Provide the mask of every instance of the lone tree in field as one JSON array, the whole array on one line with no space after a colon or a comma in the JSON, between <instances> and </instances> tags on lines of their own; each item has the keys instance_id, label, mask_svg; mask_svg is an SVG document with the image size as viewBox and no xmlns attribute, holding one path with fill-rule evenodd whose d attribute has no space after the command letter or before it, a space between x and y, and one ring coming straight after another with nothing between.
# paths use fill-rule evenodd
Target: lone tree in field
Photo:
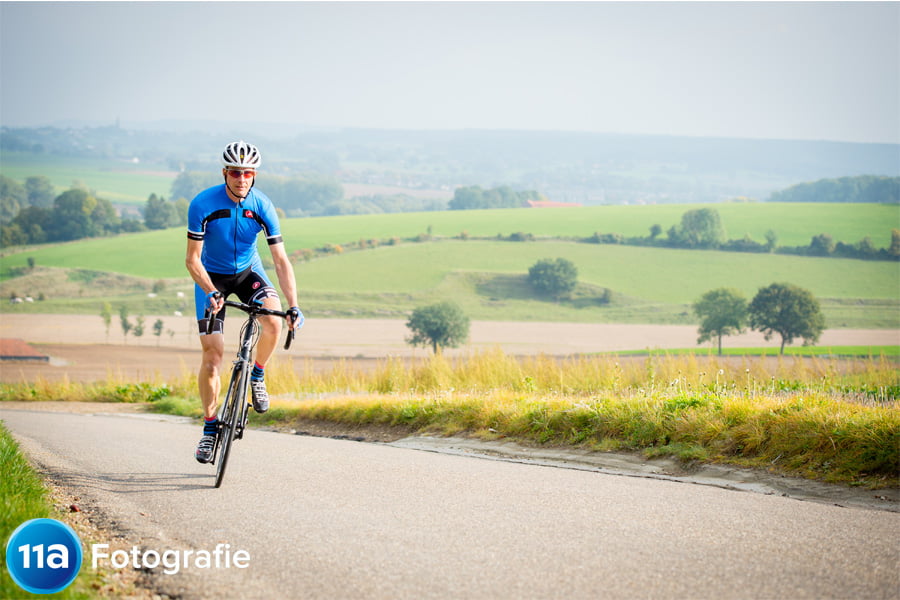
<instances>
[{"instance_id":1,"label":"lone tree in field","mask_svg":"<svg viewBox=\"0 0 900 600\"><path fill-rule=\"evenodd\" d=\"M816 343L825 327L825 322L818 302L810 291L788 283L775 283L759 290L749 306L749 320L751 328L763 332L766 340L770 339L773 333L778 333L782 338L780 354L784 353L785 344L791 344L796 337L804 338L804 346Z\"/></svg>"},{"instance_id":2,"label":"lone tree in field","mask_svg":"<svg viewBox=\"0 0 900 600\"><path fill-rule=\"evenodd\" d=\"M569 296L576 286L578 271L572 262L564 258L544 259L540 260L530 267L528 273L528 281L537 291L547 294L558 300Z\"/></svg>"},{"instance_id":3,"label":"lone tree in field","mask_svg":"<svg viewBox=\"0 0 900 600\"><path fill-rule=\"evenodd\" d=\"M439 348L450 347L457 347L468 340L470 321L457 304L448 301L427 306L416 308L413 312L406 324L413 334L405 341L414 346L432 346L434 353L438 353Z\"/></svg>"},{"instance_id":4,"label":"lone tree in field","mask_svg":"<svg viewBox=\"0 0 900 600\"><path fill-rule=\"evenodd\" d=\"M136 337L142 337L145 331L145 319L143 315L136 316L136 322L133 327L132 334Z\"/></svg>"},{"instance_id":5,"label":"lone tree in field","mask_svg":"<svg viewBox=\"0 0 900 600\"><path fill-rule=\"evenodd\" d=\"M106 340L108 344L109 338L109 332L111 324L112 318L112 308L109 302L105 302L102 306L100 315L104 322L106 334Z\"/></svg>"},{"instance_id":6,"label":"lone tree in field","mask_svg":"<svg viewBox=\"0 0 900 600\"><path fill-rule=\"evenodd\" d=\"M725 231L718 212L713 207L686 211L683 215L679 227L672 227L668 232L670 243L678 247L697 248L718 248L725 240Z\"/></svg>"},{"instance_id":7,"label":"lone tree in field","mask_svg":"<svg viewBox=\"0 0 900 600\"><path fill-rule=\"evenodd\" d=\"M719 288L705 293L693 306L694 313L702 319L699 330L698 345L717 337L718 354L722 356L722 337L742 333L745 328L748 317L747 299L737 290L728 288Z\"/></svg>"},{"instance_id":8,"label":"lone tree in field","mask_svg":"<svg viewBox=\"0 0 900 600\"><path fill-rule=\"evenodd\" d=\"M157 319L153 325L153 333L157 338L157 346L159 346L161 336L164 329L164 323L162 319Z\"/></svg>"},{"instance_id":9,"label":"lone tree in field","mask_svg":"<svg viewBox=\"0 0 900 600\"><path fill-rule=\"evenodd\" d=\"M124 337L127 343L127 337L129 333L132 329L133 325L128 318L128 309L126 305L121 305L119 310L120 322Z\"/></svg>"}]
</instances>

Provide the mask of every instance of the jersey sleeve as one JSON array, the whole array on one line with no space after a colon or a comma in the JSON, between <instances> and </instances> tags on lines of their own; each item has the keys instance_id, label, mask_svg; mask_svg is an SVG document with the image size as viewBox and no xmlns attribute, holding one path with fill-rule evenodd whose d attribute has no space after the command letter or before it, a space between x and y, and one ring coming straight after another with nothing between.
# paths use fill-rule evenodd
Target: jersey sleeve
<instances>
[{"instance_id":1,"label":"jersey sleeve","mask_svg":"<svg viewBox=\"0 0 900 600\"><path fill-rule=\"evenodd\" d=\"M188 212L187 229L187 235L188 239L198 241L203 241L205 233L204 216L201 204L196 198L189 206Z\"/></svg>"},{"instance_id":2,"label":"jersey sleeve","mask_svg":"<svg viewBox=\"0 0 900 600\"><path fill-rule=\"evenodd\" d=\"M283 242L279 219L274 205L270 199L263 194L260 194L260 215L262 219L267 242L270 245L278 244Z\"/></svg>"}]
</instances>

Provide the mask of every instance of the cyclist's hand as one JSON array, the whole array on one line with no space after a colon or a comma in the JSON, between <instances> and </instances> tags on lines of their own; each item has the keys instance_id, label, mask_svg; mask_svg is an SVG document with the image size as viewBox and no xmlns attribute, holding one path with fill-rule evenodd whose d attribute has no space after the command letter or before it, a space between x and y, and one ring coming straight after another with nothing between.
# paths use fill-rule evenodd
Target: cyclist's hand
<instances>
[{"instance_id":1,"label":"cyclist's hand","mask_svg":"<svg viewBox=\"0 0 900 600\"><path fill-rule=\"evenodd\" d=\"M298 329L302 327L305 321L305 317L298 307L295 306L290 308L287 312L288 314L288 322L292 329Z\"/></svg>"},{"instance_id":2,"label":"cyclist's hand","mask_svg":"<svg viewBox=\"0 0 900 600\"><path fill-rule=\"evenodd\" d=\"M224 299L222 294L217 290L207 294L207 309L210 314L216 314L223 307L224 303Z\"/></svg>"}]
</instances>

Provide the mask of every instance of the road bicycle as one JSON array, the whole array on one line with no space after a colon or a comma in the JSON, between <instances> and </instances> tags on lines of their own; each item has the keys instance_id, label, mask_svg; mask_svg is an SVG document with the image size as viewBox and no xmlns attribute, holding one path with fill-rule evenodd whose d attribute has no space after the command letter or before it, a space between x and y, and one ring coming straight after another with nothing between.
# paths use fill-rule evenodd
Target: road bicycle
<instances>
[{"instance_id":1,"label":"road bicycle","mask_svg":"<svg viewBox=\"0 0 900 600\"><path fill-rule=\"evenodd\" d=\"M261 303L247 304L225 300L224 306L238 309L245 312L248 316L241 329L240 344L232 371L225 399L217 413L218 432L211 462L216 466L215 488L221 487L232 445L234 439L242 439L249 415L251 403L249 385L253 362L252 355L259 338L260 326L258 322L258 316L267 316L286 317L288 313L264 308ZM294 329L289 328L284 345L285 350L289 349L294 336ZM211 335L215 319L208 316L206 333Z\"/></svg>"}]
</instances>

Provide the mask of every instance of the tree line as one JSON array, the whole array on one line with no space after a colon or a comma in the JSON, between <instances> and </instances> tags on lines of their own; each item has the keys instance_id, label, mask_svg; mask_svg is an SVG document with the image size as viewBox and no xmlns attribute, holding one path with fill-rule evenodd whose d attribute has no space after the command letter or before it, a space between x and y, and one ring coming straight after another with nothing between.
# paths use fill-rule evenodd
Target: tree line
<instances>
[{"instance_id":1,"label":"tree line","mask_svg":"<svg viewBox=\"0 0 900 600\"><path fill-rule=\"evenodd\" d=\"M173 203L153 193L144 206L143 219L121 218L110 202L81 187L71 189L56 197L48 177L40 176L27 177L24 185L0 174L0 247L23 244L62 241L186 225L188 201L201 191L221 181L219 174L182 172L172 184ZM878 249L868 236L855 243L836 241L827 233L818 234L805 246L778 246L776 234L771 230L766 233L764 242L755 241L748 235L740 239L727 239L718 211L713 208L701 208L684 212L679 224L672 226L663 237L663 229L658 223L650 227L649 236L626 237L620 233L598 233L576 240L591 243L638 245L693 249L716 249L726 251L788 254L882 260L900 260L900 230L893 228L890 247ZM418 199L401 195L343 199L343 187L334 180L295 179L271 175L260 178L266 194L277 199L276 204L284 216L323 216L444 209L443 201ZM521 207L530 200L540 200L544 197L534 191L516 191L507 186L490 189L470 186L457 188L448 206L452 210L511 207ZM509 241L529 241L535 239L531 233L518 232L509 236ZM858 182L867 178L843 178ZM892 179L871 177L872 180Z\"/></svg>"},{"instance_id":2,"label":"tree line","mask_svg":"<svg viewBox=\"0 0 900 600\"><path fill-rule=\"evenodd\" d=\"M773 192L769 200L773 202L815 202L874 203L900 203L900 177L893 177L866 175L853 177L845 177L834 179L825 179L797 184L780 191Z\"/></svg>"},{"instance_id":3,"label":"tree line","mask_svg":"<svg viewBox=\"0 0 900 600\"><path fill-rule=\"evenodd\" d=\"M57 195L49 178L42 176L27 177L24 185L13 179L0 175L0 247L63 241L186 225L189 200L205 189L221 183L219 175L183 172L174 181L171 189L174 202L152 193L142 208L142 218L122 217L112 204L81 185ZM269 175L261 178L263 191L275 200L280 215L292 217L387 213L446 209L446 203L440 200L416 198L404 195L373 196L345 199L342 186L336 181L321 179L293 179Z\"/></svg>"},{"instance_id":4,"label":"tree line","mask_svg":"<svg viewBox=\"0 0 900 600\"><path fill-rule=\"evenodd\" d=\"M151 194L144 206L142 219L122 218L111 202L82 187L73 187L57 196L48 178L42 176L28 177L24 185L4 176L0 176L0 247L18 245L77 240L78 239L186 225L188 201L182 198L174 202L167 202L165 198Z\"/></svg>"},{"instance_id":5,"label":"tree line","mask_svg":"<svg viewBox=\"0 0 900 600\"><path fill-rule=\"evenodd\" d=\"M527 206L528 201L543 201L547 199L536 191L517 191L508 186L501 186L496 188L484 189L477 185L457 188L447 207L451 210L459 210L505 208L518 208Z\"/></svg>"},{"instance_id":6,"label":"tree line","mask_svg":"<svg viewBox=\"0 0 900 600\"><path fill-rule=\"evenodd\" d=\"M830 234L824 233L812 237L809 246L778 246L776 233L770 229L765 235L765 242L757 242L747 235L739 239L727 239L720 215L714 207L689 210L683 214L680 223L671 227L665 237L661 236L663 229L658 223L650 227L649 236L626 237L617 233L595 233L578 241L590 243L667 247L685 249L703 249L739 252L791 254L795 255L852 258L874 260L900 260L900 229L892 228L890 245L886 248L877 248L868 235L856 243L835 242Z\"/></svg>"},{"instance_id":7,"label":"tree line","mask_svg":"<svg viewBox=\"0 0 900 600\"><path fill-rule=\"evenodd\" d=\"M21 208L11 220L7 221L5 215L0 228L0 246L4 247L23 244L73 240L113 234L123 230L123 223L110 202L104 199L97 198L84 189L74 188L56 196L48 207L40 205L28 205Z\"/></svg>"},{"instance_id":8,"label":"tree line","mask_svg":"<svg viewBox=\"0 0 900 600\"><path fill-rule=\"evenodd\" d=\"M371 214L444 210L447 203L441 200L416 198L405 194L373 195L363 197L345 198L343 186L335 179L315 174L304 177L286 177L263 172L258 175L256 185L289 217L333 216L355 214ZM171 193L172 198L191 198L204 189L222 183L221 175L195 172L181 172L172 184Z\"/></svg>"}]
</instances>

